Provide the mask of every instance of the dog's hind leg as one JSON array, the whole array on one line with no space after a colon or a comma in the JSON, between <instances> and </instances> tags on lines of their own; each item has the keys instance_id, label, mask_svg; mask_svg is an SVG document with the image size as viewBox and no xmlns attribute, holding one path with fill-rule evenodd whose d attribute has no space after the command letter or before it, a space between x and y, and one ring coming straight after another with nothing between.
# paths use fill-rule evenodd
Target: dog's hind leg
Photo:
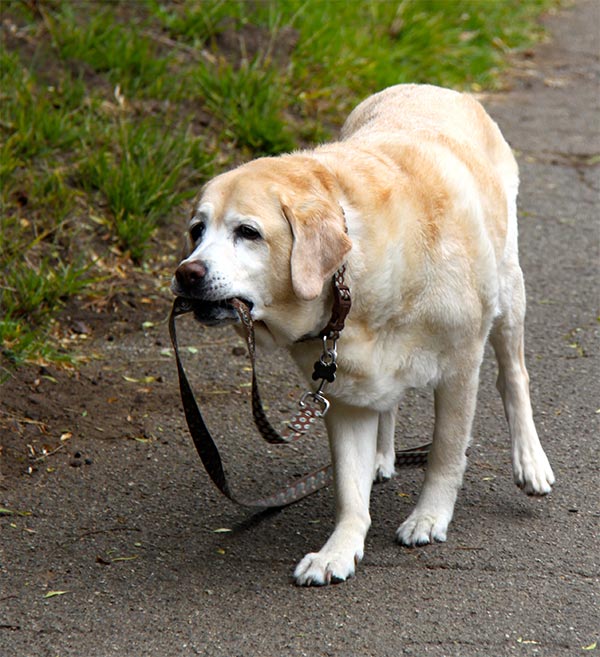
<instances>
[{"instance_id":1,"label":"dog's hind leg","mask_svg":"<svg viewBox=\"0 0 600 657\"><path fill-rule=\"evenodd\" d=\"M522 272L516 263L505 278L500 301L502 314L496 319L490 335L490 340L495 352L499 368L497 382L497 387L502 397L511 437L513 471L515 483L529 495L544 495L550 492L555 479L550 464L540 443L533 419L529 389L529 379L524 360L524 331L525 297Z\"/></svg>"},{"instance_id":2,"label":"dog's hind leg","mask_svg":"<svg viewBox=\"0 0 600 657\"><path fill-rule=\"evenodd\" d=\"M387 481L393 477L395 473L395 453L394 438L396 418L396 409L379 413L379 417L377 439L377 449L376 453L374 481L379 482Z\"/></svg>"},{"instance_id":3,"label":"dog's hind leg","mask_svg":"<svg viewBox=\"0 0 600 657\"><path fill-rule=\"evenodd\" d=\"M430 451L424 484L415 509L396 532L397 541L406 546L423 545L434 542L446 541L447 529L452 517L457 494L461 485L466 463L466 451L470 438L471 427L476 403L479 371L483 349L482 345L474 345L472 350L465 351L461 357L457 357L454 372L443 379L435 389L435 423L432 446Z\"/></svg>"},{"instance_id":4,"label":"dog's hind leg","mask_svg":"<svg viewBox=\"0 0 600 657\"><path fill-rule=\"evenodd\" d=\"M295 582L300 585L322 585L345 580L354 574L356 564L362 559L366 534L370 525L369 501L374 472L379 413L370 409L354 407L332 400L330 409L325 419L328 430L333 464L336 506L336 525L333 533L319 552L307 554L298 564L294 573Z\"/></svg>"}]
</instances>

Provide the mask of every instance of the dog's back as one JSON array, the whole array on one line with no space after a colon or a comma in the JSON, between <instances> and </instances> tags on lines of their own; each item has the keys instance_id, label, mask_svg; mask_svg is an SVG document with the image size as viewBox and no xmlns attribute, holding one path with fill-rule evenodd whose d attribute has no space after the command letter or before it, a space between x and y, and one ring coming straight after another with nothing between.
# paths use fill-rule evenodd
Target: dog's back
<instances>
[{"instance_id":1,"label":"dog's back","mask_svg":"<svg viewBox=\"0 0 600 657\"><path fill-rule=\"evenodd\" d=\"M485 111L479 102L470 95L451 90L428 85L408 85L390 87L368 98L355 108L346 121L341 132L342 139L368 141L378 136L401 132L407 135L439 135L462 144L469 144L485 154L507 184L518 176L517 165L510 148L504 139L498 127Z\"/></svg>"},{"instance_id":2,"label":"dog's back","mask_svg":"<svg viewBox=\"0 0 600 657\"><path fill-rule=\"evenodd\" d=\"M387 143L423 145L422 153L431 157L446 151L466 165L473 176L480 177L487 173L488 182L499 184L504 192L504 206L501 210L493 198L487 213L488 227L496 237L496 244L503 256L498 252L498 265L505 261L518 263L516 201L519 183L518 166L511 149L498 127L478 101L468 94L434 86L406 84L390 87L368 98L355 108L342 127L341 138L345 142L365 145L376 144L378 149L388 152Z\"/></svg>"}]
</instances>

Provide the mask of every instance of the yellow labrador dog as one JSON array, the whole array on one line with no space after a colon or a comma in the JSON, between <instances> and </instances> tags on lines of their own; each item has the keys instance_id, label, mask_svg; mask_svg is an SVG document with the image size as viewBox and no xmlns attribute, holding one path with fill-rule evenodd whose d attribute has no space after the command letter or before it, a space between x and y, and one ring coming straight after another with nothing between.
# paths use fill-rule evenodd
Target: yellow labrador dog
<instances>
[{"instance_id":1,"label":"yellow labrador dog","mask_svg":"<svg viewBox=\"0 0 600 657\"><path fill-rule=\"evenodd\" d=\"M407 388L431 385L435 391L435 430L423 488L414 510L395 532L398 542L409 547L445 540L464 471L477 394L479 370L488 335L499 363L498 387L503 399L512 442L512 461L515 483L530 495L548 494L555 479L534 427L523 348L525 297L517 245L517 164L498 128L477 101L467 95L431 86L399 85L373 95L358 106L347 119L338 142L279 157L257 159L213 179L204 188L189 225L190 254L179 264L172 286L174 294L202 301L198 319L210 324L236 321L237 316L227 300L240 297L250 305L262 344L284 345L308 377L321 351L321 341L304 339L319 334L331 315L331 276L344 264L353 304L338 345L338 378L325 391L332 406L325 418L334 469L336 512L335 529L320 551L307 554L295 568L294 579L299 585L320 585L349 578L363 555L365 537L370 524L369 499L373 481L394 475L394 426L397 406Z\"/></svg>"}]
</instances>

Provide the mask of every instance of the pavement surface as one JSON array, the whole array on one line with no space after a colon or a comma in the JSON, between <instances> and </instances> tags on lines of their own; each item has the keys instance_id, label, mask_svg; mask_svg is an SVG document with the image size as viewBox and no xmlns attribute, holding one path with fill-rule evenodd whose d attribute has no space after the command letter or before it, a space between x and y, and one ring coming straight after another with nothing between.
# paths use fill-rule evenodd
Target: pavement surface
<instances>
[{"instance_id":1,"label":"pavement surface","mask_svg":"<svg viewBox=\"0 0 600 657\"><path fill-rule=\"evenodd\" d=\"M529 301L526 348L537 427L558 480L554 492L546 499L528 499L512 484L507 427L495 387L495 364L489 352L482 369L480 394L467 473L446 544L404 550L394 542L394 530L416 501L423 476L421 468L401 471L396 479L374 489L371 506L373 522L357 577L343 584L322 588L295 588L290 577L294 564L307 552L320 547L331 529L333 507L330 489L279 512L255 517L220 497L201 468L184 425L164 323L116 314L109 332L95 331L88 347L99 356L75 376L46 370L23 372L0 388L1 407L0 552L0 656L5 657L163 657L197 655L220 657L435 655L441 657L600 655L600 493L598 432L600 402L598 324L600 169L600 1L584 0L546 20L552 39L517 60L510 91L482 98L517 153L521 168L520 243ZM207 332L194 327L182 330L182 343L197 348L187 352L188 367L201 391L200 402L220 439L229 472L241 493L265 492L327 459L323 435L294 448L264 447L249 426L248 364L238 339L228 331ZM432 429L431 393L411 393L400 409L397 436L400 447L427 441ZM299 384L282 355L264 364L263 392L275 414L297 395ZM164 320L166 294L153 315Z\"/></svg>"}]
</instances>

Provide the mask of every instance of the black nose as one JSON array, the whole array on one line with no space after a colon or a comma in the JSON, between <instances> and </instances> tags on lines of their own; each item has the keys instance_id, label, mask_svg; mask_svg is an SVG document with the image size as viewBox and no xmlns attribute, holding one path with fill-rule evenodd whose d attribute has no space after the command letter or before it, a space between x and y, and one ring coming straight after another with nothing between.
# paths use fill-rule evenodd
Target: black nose
<instances>
[{"instance_id":1,"label":"black nose","mask_svg":"<svg viewBox=\"0 0 600 657\"><path fill-rule=\"evenodd\" d=\"M178 283L183 289L191 289L198 284L205 278L207 271L205 264L200 261L189 261L181 264L177 269L175 273L175 276Z\"/></svg>"}]
</instances>

